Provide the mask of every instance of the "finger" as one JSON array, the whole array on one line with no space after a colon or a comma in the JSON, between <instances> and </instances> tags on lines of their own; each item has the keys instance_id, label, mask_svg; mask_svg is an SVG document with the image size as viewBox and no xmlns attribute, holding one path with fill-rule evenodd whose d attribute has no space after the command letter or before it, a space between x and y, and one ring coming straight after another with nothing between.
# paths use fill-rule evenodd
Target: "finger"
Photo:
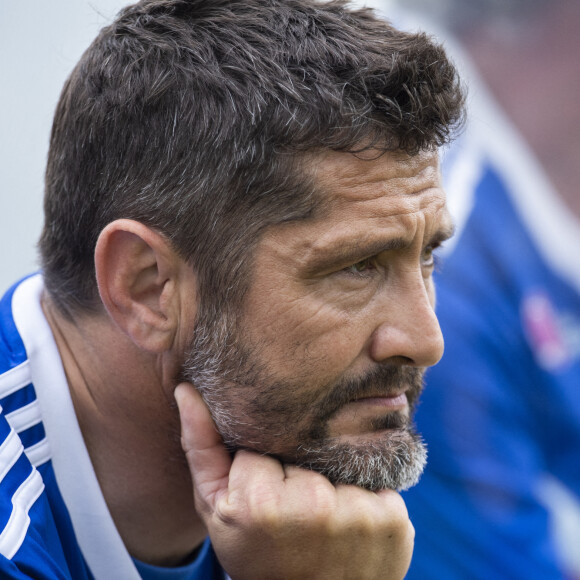
<instances>
[{"instance_id":1,"label":"finger","mask_svg":"<svg viewBox=\"0 0 580 580\"><path fill-rule=\"evenodd\" d=\"M391 510L393 510L400 514L403 519L408 519L408 513L406 505L400 493L391 489L384 489L373 492L380 500L383 504Z\"/></svg>"},{"instance_id":2,"label":"finger","mask_svg":"<svg viewBox=\"0 0 580 580\"><path fill-rule=\"evenodd\" d=\"M181 426L182 431L181 436L182 446L188 462L195 490L196 503L203 512L212 513L220 496L227 491L229 474L232 463L231 458L216 428L210 413L199 392L190 383L182 383L176 387L174 395L180 412Z\"/></svg>"},{"instance_id":3,"label":"finger","mask_svg":"<svg viewBox=\"0 0 580 580\"><path fill-rule=\"evenodd\" d=\"M399 493L393 490L382 490L374 492L350 486L337 486L337 493L339 499L337 512L337 518L343 528L352 518L352 514L357 513L363 516L354 522L349 524L350 529L355 532L360 540L365 540L365 546L367 557L371 560L376 557L387 562L390 572L388 578L404 578L409 568L413 552L415 531L409 518L406 506L403 499Z\"/></svg>"},{"instance_id":4,"label":"finger","mask_svg":"<svg viewBox=\"0 0 580 580\"><path fill-rule=\"evenodd\" d=\"M237 450L230 472L230 490L246 486L254 481L259 481L274 485L279 485L284 483L285 477L284 467L278 459L246 449Z\"/></svg>"},{"instance_id":5,"label":"finger","mask_svg":"<svg viewBox=\"0 0 580 580\"><path fill-rule=\"evenodd\" d=\"M277 459L248 450L238 450L232 464L229 476L228 503L230 508L237 509L244 505L255 503L260 504L277 503L283 494L285 478L284 467Z\"/></svg>"},{"instance_id":6,"label":"finger","mask_svg":"<svg viewBox=\"0 0 580 580\"><path fill-rule=\"evenodd\" d=\"M403 537L407 535L412 528L407 509L403 499L399 493L393 490L381 490L374 492L351 485L337 485L336 490L338 498L338 504L343 511L339 516L350 517L351 512L359 510L362 512L368 510L377 525L379 524L384 529L389 529L393 533Z\"/></svg>"},{"instance_id":7,"label":"finger","mask_svg":"<svg viewBox=\"0 0 580 580\"><path fill-rule=\"evenodd\" d=\"M415 534L415 530L410 519L406 505L401 495L396 490L379 490L375 495L382 504L385 513L387 514L393 534L398 534L400 541L401 553L409 553L409 562L413 549Z\"/></svg>"}]
</instances>

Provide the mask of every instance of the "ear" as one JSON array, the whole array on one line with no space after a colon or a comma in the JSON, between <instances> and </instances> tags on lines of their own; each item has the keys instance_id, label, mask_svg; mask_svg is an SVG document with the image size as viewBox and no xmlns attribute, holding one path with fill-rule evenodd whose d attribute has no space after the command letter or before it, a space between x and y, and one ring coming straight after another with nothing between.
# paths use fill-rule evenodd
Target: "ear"
<instances>
[{"instance_id":1,"label":"ear","mask_svg":"<svg viewBox=\"0 0 580 580\"><path fill-rule=\"evenodd\" d=\"M131 220L121 219L108 224L100 234L95 249L95 265L98 288L102 301L110 316L127 336L139 347L150 352L159 353L171 349L179 328L182 305L181 296L184 292L183 284L188 283L187 293L189 305L195 298L195 286L192 282L193 272L176 253L162 235L141 223Z\"/></svg>"}]
</instances>

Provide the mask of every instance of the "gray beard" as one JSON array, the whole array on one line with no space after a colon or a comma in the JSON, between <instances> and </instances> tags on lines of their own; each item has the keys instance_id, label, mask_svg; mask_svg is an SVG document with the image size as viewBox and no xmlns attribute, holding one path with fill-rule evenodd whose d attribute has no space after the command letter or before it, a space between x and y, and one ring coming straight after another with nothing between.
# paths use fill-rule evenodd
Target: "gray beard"
<instances>
[{"instance_id":1,"label":"gray beard","mask_svg":"<svg viewBox=\"0 0 580 580\"><path fill-rule=\"evenodd\" d=\"M238 333L222 319L217 323L197 324L193 342L184 362L182 376L197 388L203 397L229 450L250 449L323 474L334 484L354 485L370 490L388 489L405 490L417 483L425 467L427 454L425 444L413 428L410 418L398 412L391 412L368 424L368 429L374 436L367 441L351 443L328 437L328 422L335 412L351 401L380 391L386 393L406 388L411 411L423 387L423 371L417 368L386 365L378 365L372 373L353 379L342 379L336 384L317 386L305 392L295 386L305 384L307 377L282 380L274 378L260 362L256 353L266 348L248 348Z\"/></svg>"},{"instance_id":2,"label":"gray beard","mask_svg":"<svg viewBox=\"0 0 580 580\"><path fill-rule=\"evenodd\" d=\"M386 434L382 438L362 444L334 443L326 441L301 449L297 464L306 468L314 470L324 475L335 484L355 485L373 491L384 489L394 489L400 491L408 489L418 482L426 464L427 454L425 445L417 435L408 431L395 430Z\"/></svg>"}]
</instances>

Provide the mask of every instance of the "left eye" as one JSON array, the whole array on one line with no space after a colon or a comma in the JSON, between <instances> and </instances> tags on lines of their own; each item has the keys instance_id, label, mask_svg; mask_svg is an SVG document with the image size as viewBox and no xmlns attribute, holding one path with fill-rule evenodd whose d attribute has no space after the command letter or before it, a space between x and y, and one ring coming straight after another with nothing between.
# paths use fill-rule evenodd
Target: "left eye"
<instances>
[{"instance_id":1,"label":"left eye","mask_svg":"<svg viewBox=\"0 0 580 580\"><path fill-rule=\"evenodd\" d=\"M349 266L343 269L346 272L352 274L361 274L371 270L374 270L375 268L372 258L367 258Z\"/></svg>"}]
</instances>

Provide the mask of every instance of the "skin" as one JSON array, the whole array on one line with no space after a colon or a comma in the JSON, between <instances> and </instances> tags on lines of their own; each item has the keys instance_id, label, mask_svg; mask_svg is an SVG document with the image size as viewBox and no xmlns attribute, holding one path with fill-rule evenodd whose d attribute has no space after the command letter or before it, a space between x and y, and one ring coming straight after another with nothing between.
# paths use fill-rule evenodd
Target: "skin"
<instances>
[{"instance_id":1,"label":"skin","mask_svg":"<svg viewBox=\"0 0 580 580\"><path fill-rule=\"evenodd\" d=\"M95 253L97 277L104 312L70 321L63 319L46 296L42 302L61 353L79 422L112 516L131 554L150 563L170 565L183 561L209 533L221 562L233 579L314 578L403 579L410 562L414 533L401 497L392 490L373 492L346 485L335 486L319 474L244 449L230 456L216 431L209 411L192 385L182 383L175 392L181 418L172 403L176 377L195 328L197 304L195 272L179 258L161 235L132 220L117 220L102 231ZM287 224L268 230L256 248L252 281L241 318L249 340L265 345L262 360L277 377L294 377L297 367L310 376L312 385L323 385L347 374L362 374L379 363L425 367L439 361L444 344L434 312L431 250L452 231L440 182L437 153L430 152L411 157L396 152L363 160L346 153L328 153L315 159L312 166L327 212L309 222ZM330 419L329 426L334 437L355 442L375 437L367 421L391 408L406 413L407 402L396 393L377 393L366 400L348 403Z\"/></svg>"},{"instance_id":2,"label":"skin","mask_svg":"<svg viewBox=\"0 0 580 580\"><path fill-rule=\"evenodd\" d=\"M328 394L341 392L336 385L343 379L365 379L380 366L423 368L435 363L442 353L441 334L433 311L434 293L431 279L434 247L449 235L450 225L438 179L436 156L424 154L413 159L392 155L388 164L349 156L328 153L313 164L319 189L332 192L315 218L279 226L266 233L256 252L252 286L247 296L237 341L251 345L250 364L267 368L268 374L256 375L259 384L249 385L246 377L221 385L208 399L210 404L218 397L227 409L226 418L217 422L223 434L234 424L240 440L232 442L294 462L296 450L316 422ZM320 424L333 443L365 445L385 438L385 429L371 429L370 424L393 412L409 417L409 383L394 385L383 378L351 391L350 400L336 410L328 421ZM241 356L236 352L223 354L227 364Z\"/></svg>"},{"instance_id":3,"label":"skin","mask_svg":"<svg viewBox=\"0 0 580 580\"><path fill-rule=\"evenodd\" d=\"M434 153L412 157L391 155L372 161L338 153L328 153L315 169L320 190L330 191L328 213L312 222L294 223L281 227L266 235L257 252L255 276L246 303L244 327L251 341L268 344L268 365L283 376L294 376L298 362L304 376L314 377L321 382L331 382L344 375L360 375L379 362L426 367L434 364L442 357L443 341L434 310L435 295L431 275L433 270L432 247L450 235L452 228L439 180L438 158ZM357 427L372 410L354 404L345 408L330 422L333 434L347 437L345 429L354 437L365 432Z\"/></svg>"}]
</instances>

